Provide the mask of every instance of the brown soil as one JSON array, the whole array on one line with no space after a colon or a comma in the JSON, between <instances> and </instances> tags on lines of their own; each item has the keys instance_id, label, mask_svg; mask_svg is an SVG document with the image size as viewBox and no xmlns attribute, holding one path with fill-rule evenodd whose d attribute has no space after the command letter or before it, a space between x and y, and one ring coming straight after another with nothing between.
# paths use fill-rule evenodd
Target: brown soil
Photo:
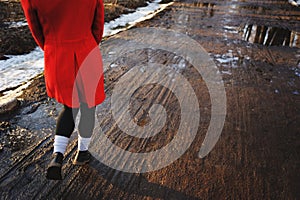
<instances>
[{"instance_id":1,"label":"brown soil","mask_svg":"<svg viewBox=\"0 0 300 200\"><path fill-rule=\"evenodd\" d=\"M201 45L214 60L222 75L225 85L227 100L227 115L222 134L214 149L203 159L198 158L198 153L209 124L211 107L209 95L205 83L191 64L179 72L191 83L200 104L201 118L197 135L191 146L183 156L170 165L154 172L131 174L112 169L95 159L86 166L76 167L70 164L76 150L76 135L74 135L65 156L64 181L50 181L45 178L45 170L52 152L52 136L60 105L45 97L42 77L38 78L22 97L28 102L16 113L0 123L1 140L0 157L0 199L184 199L300 199L299 165L300 101L299 97L300 79L299 57L300 53L299 38L293 40L293 34L299 33L300 9L293 7L284 0L249 1L191 1L187 0L175 3L152 19L139 24L138 27L161 27L187 34ZM139 89L131 99L130 111L138 124L142 125L148 123L149 118L144 114L152 103L160 103L166 107L169 121L156 138L139 140L126 135L120 131L111 115L110 104L112 89L121 76L133 67L151 60L168 66L180 62L174 53L156 49L141 49L116 60L119 66L106 70L105 77L107 100L99 106L98 121L97 125L116 145L134 152L148 152L161 148L173 139L178 126L180 112L176 98L170 91L158 85L149 85ZM106 40L102 46L103 52L108 52L128 39L125 32ZM287 37L295 42L289 43L285 42ZM245 36L250 31L254 38ZM108 53L104 53L104 58L109 57ZM268 30L268 36L262 30ZM272 36L273 40L267 41Z\"/></svg>"}]
</instances>

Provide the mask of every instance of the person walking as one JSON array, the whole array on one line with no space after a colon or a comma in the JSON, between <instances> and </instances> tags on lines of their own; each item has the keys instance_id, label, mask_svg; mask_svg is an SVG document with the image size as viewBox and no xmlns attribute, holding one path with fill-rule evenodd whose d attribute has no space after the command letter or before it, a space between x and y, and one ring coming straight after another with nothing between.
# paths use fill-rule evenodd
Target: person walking
<instances>
[{"instance_id":1,"label":"person walking","mask_svg":"<svg viewBox=\"0 0 300 200\"><path fill-rule=\"evenodd\" d=\"M54 139L54 148L52 158L47 168L46 177L49 179L58 180L62 180L62 167L64 155L71 135L75 127L75 119L79 110L81 114L78 127L79 132L78 139L78 149L73 164L78 165L82 165L88 163L90 159L90 154L88 150L95 123L95 110L97 105L102 103L105 99L103 70L101 53L98 46L102 39L104 24L104 6L102 0L21 0L21 4L31 32L35 41L44 52L45 65L44 72L47 93L50 98L54 98L63 105L63 109L59 115L57 121Z\"/></svg>"}]
</instances>

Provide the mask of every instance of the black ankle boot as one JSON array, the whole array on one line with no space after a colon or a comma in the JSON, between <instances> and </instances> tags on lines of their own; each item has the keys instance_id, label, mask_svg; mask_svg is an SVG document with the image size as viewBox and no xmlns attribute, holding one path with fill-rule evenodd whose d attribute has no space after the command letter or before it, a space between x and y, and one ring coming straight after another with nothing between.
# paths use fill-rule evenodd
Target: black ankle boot
<instances>
[{"instance_id":1,"label":"black ankle boot","mask_svg":"<svg viewBox=\"0 0 300 200\"><path fill-rule=\"evenodd\" d=\"M77 151L75 158L73 161L73 164L76 165L83 165L89 162L91 157L91 155L89 151Z\"/></svg>"},{"instance_id":2,"label":"black ankle boot","mask_svg":"<svg viewBox=\"0 0 300 200\"><path fill-rule=\"evenodd\" d=\"M61 171L63 160L63 154L59 152L54 152L52 156L53 157L51 161L48 166L47 171L46 178L52 180L62 180L62 175Z\"/></svg>"}]
</instances>

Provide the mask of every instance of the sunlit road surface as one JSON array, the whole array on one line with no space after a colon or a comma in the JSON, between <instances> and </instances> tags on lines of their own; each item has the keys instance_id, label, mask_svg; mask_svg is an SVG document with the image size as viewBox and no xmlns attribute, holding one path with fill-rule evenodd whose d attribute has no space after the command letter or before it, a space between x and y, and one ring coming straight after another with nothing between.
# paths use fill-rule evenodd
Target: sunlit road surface
<instances>
[{"instance_id":1,"label":"sunlit road surface","mask_svg":"<svg viewBox=\"0 0 300 200\"><path fill-rule=\"evenodd\" d=\"M116 146L129 152L147 154L164 148L176 138L182 115L181 100L176 97L171 88L180 82L175 76L180 76L189 83L196 97L199 108L199 120L196 133L189 147L174 162L155 170L142 173L132 173L137 165L127 165L123 158L111 151L101 152L101 145L93 145L94 158L90 164L83 167L74 167L71 162L76 150L76 139L72 141L68 149L63 169L64 173L64 181L48 181L44 173L52 152L51 128L55 125L53 120L43 125L44 131L38 131L24 113L15 119L15 123L23 127L30 134L43 134L45 138L33 142L25 150L2 154L0 193L2 199L147 199L299 199L299 156L297 152L299 148L299 88L300 25L300 10L285 1L246 1L210 1L205 3L185 1L177 2L155 17L138 25L139 28L162 28L184 34L198 43L212 60L219 72L226 92L226 118L219 138L209 154L201 158L199 152L209 128L212 117L212 98L204 78L188 58L162 48L139 48L116 56L116 50L128 42L131 29L108 39L101 46L103 57L106 64L105 79L107 98L103 104L98 107L95 134L103 134ZM149 111L152 106L158 104L164 107L166 116L165 121L158 133L149 137L134 136L126 134L126 130L121 130L116 121L122 117L122 112L116 117L111 106L115 86L125 77L123 93L130 92L130 88L135 87L134 81L143 80L140 73L146 73L152 81L149 71L151 67L160 68L166 78L173 76L174 80L164 82L168 87L157 84L147 84L137 89L130 98L129 115L134 123L141 127L149 125L153 119L149 116ZM54 105L43 104L31 115L37 117L51 111ZM116 156L108 158L115 161L113 168L97 158L96 151L103 156L107 155ZM137 76L125 76L131 70L137 70ZM132 166L129 170L116 169L115 166ZM136 34L135 40L143 41L142 34ZM198 115L189 111L191 121ZM165 160L169 159L170 152L166 152ZM180 43L182 38L178 37L178 41L168 41ZM98 142L95 138L94 144Z\"/></svg>"}]
</instances>

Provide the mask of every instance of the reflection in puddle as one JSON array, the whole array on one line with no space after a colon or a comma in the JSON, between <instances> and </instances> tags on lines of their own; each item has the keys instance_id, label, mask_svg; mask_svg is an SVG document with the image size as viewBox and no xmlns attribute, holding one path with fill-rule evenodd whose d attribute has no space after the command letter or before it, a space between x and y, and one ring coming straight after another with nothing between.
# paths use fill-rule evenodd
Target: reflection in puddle
<instances>
[{"instance_id":1,"label":"reflection in puddle","mask_svg":"<svg viewBox=\"0 0 300 200\"><path fill-rule=\"evenodd\" d=\"M268 46L285 46L296 47L300 47L300 34L297 32L282 28L276 27L261 26L261 25L246 24L246 25L240 27L240 31L243 35L243 39L249 42L253 43L262 44Z\"/></svg>"},{"instance_id":2,"label":"reflection in puddle","mask_svg":"<svg viewBox=\"0 0 300 200\"><path fill-rule=\"evenodd\" d=\"M249 60L251 59L250 57L246 55L242 55L241 53L238 53L242 56L237 55L233 55L233 50L228 50L228 52L224 54L217 54L213 55L214 59L215 60L223 66L223 67L228 68L236 68L240 66L244 63L245 60Z\"/></svg>"},{"instance_id":3,"label":"reflection in puddle","mask_svg":"<svg viewBox=\"0 0 300 200\"><path fill-rule=\"evenodd\" d=\"M297 77L300 77L300 67L296 67L292 69L292 70L296 71L294 72Z\"/></svg>"},{"instance_id":4,"label":"reflection in puddle","mask_svg":"<svg viewBox=\"0 0 300 200\"><path fill-rule=\"evenodd\" d=\"M239 59L240 58L236 57L229 56L226 54L222 55L219 54L215 55L216 62L217 61L222 64L226 64L230 63L232 64L236 64ZM233 65L234 68L236 65Z\"/></svg>"},{"instance_id":5,"label":"reflection in puddle","mask_svg":"<svg viewBox=\"0 0 300 200\"><path fill-rule=\"evenodd\" d=\"M204 12L205 16L209 15L211 18L214 14L214 10L215 4L213 3L204 3L194 2L193 6L194 5L196 7L200 8L204 8Z\"/></svg>"},{"instance_id":6,"label":"reflection in puddle","mask_svg":"<svg viewBox=\"0 0 300 200\"><path fill-rule=\"evenodd\" d=\"M223 68L220 71L221 74L232 75L232 69L242 66L245 61L250 59L250 57L245 55L241 57L232 55L234 54L232 50L228 50L228 52L224 54L213 54L214 59L216 62L217 66Z\"/></svg>"},{"instance_id":7,"label":"reflection in puddle","mask_svg":"<svg viewBox=\"0 0 300 200\"><path fill-rule=\"evenodd\" d=\"M299 93L296 89L296 91L291 92L295 95L299 95Z\"/></svg>"}]
</instances>

